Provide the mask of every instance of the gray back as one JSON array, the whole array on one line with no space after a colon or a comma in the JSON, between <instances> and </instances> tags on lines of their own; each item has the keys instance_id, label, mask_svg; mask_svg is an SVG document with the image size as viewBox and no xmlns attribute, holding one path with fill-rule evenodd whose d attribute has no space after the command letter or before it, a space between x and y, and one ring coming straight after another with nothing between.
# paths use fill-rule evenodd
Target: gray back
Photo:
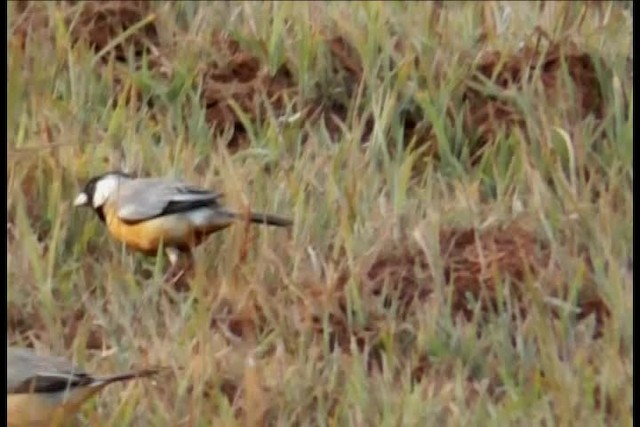
<instances>
[{"instance_id":1,"label":"gray back","mask_svg":"<svg viewBox=\"0 0 640 427\"><path fill-rule=\"evenodd\" d=\"M159 178L139 178L130 180L122 180L117 193L114 197L118 216L121 220L138 221L159 216L170 203L193 203L210 202L213 207L222 194L191 185L180 181L176 181Z\"/></svg>"},{"instance_id":2,"label":"gray back","mask_svg":"<svg viewBox=\"0 0 640 427\"><path fill-rule=\"evenodd\" d=\"M68 360L59 357L38 355L31 350L25 348L7 347L7 394L11 393L14 389L26 381L40 374L85 374L85 371L76 366Z\"/></svg>"}]
</instances>

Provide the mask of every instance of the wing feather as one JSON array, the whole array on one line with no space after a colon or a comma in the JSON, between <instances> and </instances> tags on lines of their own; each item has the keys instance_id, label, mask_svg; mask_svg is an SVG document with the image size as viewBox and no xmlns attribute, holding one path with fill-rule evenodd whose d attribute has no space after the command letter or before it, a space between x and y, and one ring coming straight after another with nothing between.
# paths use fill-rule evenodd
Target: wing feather
<instances>
[{"instance_id":1,"label":"wing feather","mask_svg":"<svg viewBox=\"0 0 640 427\"><path fill-rule=\"evenodd\" d=\"M89 383L93 380L86 372L65 359L53 356L46 357L38 355L32 351L27 349L7 347L7 393L17 393L35 391L53 391L85 383Z\"/></svg>"},{"instance_id":2,"label":"wing feather","mask_svg":"<svg viewBox=\"0 0 640 427\"><path fill-rule=\"evenodd\" d=\"M20 383L7 392L15 394L24 393L54 393L59 392L76 387L89 385L95 382L94 378L86 374L82 373L75 374L71 373L38 373Z\"/></svg>"},{"instance_id":3,"label":"wing feather","mask_svg":"<svg viewBox=\"0 0 640 427\"><path fill-rule=\"evenodd\" d=\"M165 215L188 211L203 207L218 207L222 194L181 182L152 178L142 178L123 183L117 196L117 212L120 219L127 222L138 222Z\"/></svg>"}]
</instances>

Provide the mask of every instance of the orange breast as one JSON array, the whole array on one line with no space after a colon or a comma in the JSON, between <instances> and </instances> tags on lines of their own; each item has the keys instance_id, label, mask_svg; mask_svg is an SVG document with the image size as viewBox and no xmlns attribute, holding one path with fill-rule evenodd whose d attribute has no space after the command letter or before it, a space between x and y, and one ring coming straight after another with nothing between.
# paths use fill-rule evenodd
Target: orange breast
<instances>
[{"instance_id":1,"label":"orange breast","mask_svg":"<svg viewBox=\"0 0 640 427\"><path fill-rule=\"evenodd\" d=\"M107 384L106 382L103 386L98 386L75 388L68 392L50 393L31 393L7 394L7 411L8 425L17 427L32 426L60 426L65 424L69 417L78 412L82 404L104 388Z\"/></svg>"},{"instance_id":2,"label":"orange breast","mask_svg":"<svg viewBox=\"0 0 640 427\"><path fill-rule=\"evenodd\" d=\"M79 409L79 404L74 403L67 405L59 401L51 400L50 398L41 396L37 393L34 394L28 393L22 394L13 394L7 395L7 418L8 426L22 427L31 426L53 426L64 425L64 422Z\"/></svg>"},{"instance_id":3,"label":"orange breast","mask_svg":"<svg viewBox=\"0 0 640 427\"><path fill-rule=\"evenodd\" d=\"M147 253L156 253L161 244L168 246L192 247L201 243L207 236L228 226L202 227L195 227L186 215L176 214L163 216L132 224L123 223L111 209L105 209L105 219L109 232L117 239L133 249Z\"/></svg>"}]
</instances>

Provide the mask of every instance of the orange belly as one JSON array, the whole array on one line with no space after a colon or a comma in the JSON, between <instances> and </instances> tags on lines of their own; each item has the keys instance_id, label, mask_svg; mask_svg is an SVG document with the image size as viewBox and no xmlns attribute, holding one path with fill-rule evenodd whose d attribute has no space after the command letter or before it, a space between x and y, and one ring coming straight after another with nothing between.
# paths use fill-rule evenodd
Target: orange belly
<instances>
[{"instance_id":1,"label":"orange belly","mask_svg":"<svg viewBox=\"0 0 640 427\"><path fill-rule=\"evenodd\" d=\"M131 248L144 253L155 254L162 244L166 247L177 247L184 248L197 246L205 240L210 234L228 227L231 224L216 224L209 227L195 227L185 215L176 214L163 216L133 224L128 224L120 221L114 213L107 213L105 218L109 232L117 239Z\"/></svg>"},{"instance_id":2,"label":"orange belly","mask_svg":"<svg viewBox=\"0 0 640 427\"><path fill-rule=\"evenodd\" d=\"M77 412L82 404L103 388L101 387L88 387L77 390L73 390L68 395L63 392L57 393L49 393L53 396L43 396L37 393L33 394L27 393L7 395L7 411L8 425L17 427L28 426L55 426L64 425L68 418Z\"/></svg>"}]
</instances>

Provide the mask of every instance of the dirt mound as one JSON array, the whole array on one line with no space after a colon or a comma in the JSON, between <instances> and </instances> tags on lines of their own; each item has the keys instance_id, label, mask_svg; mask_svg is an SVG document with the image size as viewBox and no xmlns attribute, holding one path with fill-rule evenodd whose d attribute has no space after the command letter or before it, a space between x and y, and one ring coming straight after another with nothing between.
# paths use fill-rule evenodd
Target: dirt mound
<instances>
[{"instance_id":1,"label":"dirt mound","mask_svg":"<svg viewBox=\"0 0 640 427\"><path fill-rule=\"evenodd\" d=\"M63 1L56 4L64 18L64 22L70 30L71 39L74 44L83 39L97 52L105 48L117 38L122 36L123 32L143 22L151 14L151 3L143 1L97 1L92 0L83 2L71 1ZM19 37L23 44L30 32L51 31L55 23L48 21L51 16L47 9L47 5L40 2L22 1L16 3L17 23L13 30L13 35ZM126 60L127 51L132 47L135 55L139 57L150 43L157 43L157 31L151 19L147 21L141 27L126 37L113 47L118 60Z\"/></svg>"},{"instance_id":2,"label":"dirt mound","mask_svg":"<svg viewBox=\"0 0 640 427\"><path fill-rule=\"evenodd\" d=\"M597 76L595 63L593 58L570 41L543 43L539 42L526 45L513 54L493 50L483 53L472 70L472 76L464 83L462 100L465 104L464 126L466 134L478 141L480 149L485 145L493 142L500 131L520 127L526 135L526 118L522 110L517 104L516 94L532 90L545 106L554 106L557 110L554 114L564 114L570 122L577 123L591 114L597 119L601 119L604 111L604 103L602 91ZM455 111L450 111L450 118L456 117ZM564 78L565 68L570 82Z\"/></svg>"},{"instance_id":3,"label":"dirt mound","mask_svg":"<svg viewBox=\"0 0 640 427\"><path fill-rule=\"evenodd\" d=\"M549 268L549 252L544 248L538 248L538 241L532 233L516 225L512 225L502 229L498 228L488 229L480 233L474 229L444 230L440 236L440 242L444 266L443 270L445 282L451 284L454 289L453 309L469 317L473 308L469 303L469 296L473 300L488 304L494 303L498 291L497 286L506 279L513 283L521 283L530 275L535 278ZM515 291L522 291L516 287Z\"/></svg>"},{"instance_id":4,"label":"dirt mound","mask_svg":"<svg viewBox=\"0 0 640 427\"><path fill-rule=\"evenodd\" d=\"M144 1L115 1L111 2L93 1L82 2L68 1L70 5L82 5L77 19L72 28L71 34L74 40L86 40L91 47L97 52L104 49L117 38L122 36L124 32L139 24L143 26L114 46L114 52L117 60L126 61L128 51L132 48L135 57L140 57L149 47L149 43L158 44L158 34L154 23L150 20L143 24L151 12L151 3Z\"/></svg>"},{"instance_id":5,"label":"dirt mound","mask_svg":"<svg viewBox=\"0 0 640 427\"><path fill-rule=\"evenodd\" d=\"M506 294L512 297L510 303L525 317L532 300L539 301L547 296L564 300L568 289L561 276L558 262L551 259L550 248L530 231L516 224L491 228L480 231L472 229L443 229L440 234L440 246L445 286L451 291L453 315L460 314L470 321L478 303L484 312L496 310ZM395 322L409 321L420 311L437 286L432 270L424 253L418 248L389 244L370 260L365 261L352 273L346 271L332 283L307 286L302 300L306 325L320 336L328 334L331 343L349 351L352 340L362 349L376 347L386 316L392 316ZM610 312L602 298L589 296L586 292L578 298L578 320L595 313L597 323L600 328ZM541 286L539 291L527 285L531 277ZM507 284L511 286L508 293L502 292L499 287Z\"/></svg>"},{"instance_id":6,"label":"dirt mound","mask_svg":"<svg viewBox=\"0 0 640 427\"><path fill-rule=\"evenodd\" d=\"M208 64L204 66L202 100L206 108L206 119L210 126L219 130L229 127L235 130L233 138L230 144L230 148L242 148L248 144L248 135L240 117L234 109L231 103L235 103L252 122L257 122L267 115L268 111L264 106L264 101L268 102L276 115L286 106L286 100L292 98L295 85L292 74L286 65L281 66L275 73L271 74L267 67L254 55L241 48L238 42L218 32L213 38L213 44L219 53L228 59L227 63L222 65L214 64Z\"/></svg>"},{"instance_id":7,"label":"dirt mound","mask_svg":"<svg viewBox=\"0 0 640 427\"><path fill-rule=\"evenodd\" d=\"M544 106L554 106L553 114L564 117L571 123L576 123L590 114L601 120L604 112L604 98L597 76L594 58L569 40L555 42L538 30L538 39L529 41L516 52L487 51L467 66L471 71L450 99L463 101L453 102L447 110L453 128L462 108L463 130L468 139L478 142L470 149L472 162L477 161L484 146L494 143L501 131L516 127L525 131L529 119L517 101L517 94L531 90ZM363 128L361 139L367 142L375 125L373 117L363 115L363 105L350 106L362 88L366 94L372 89L364 86L364 68L358 52L344 36L321 33L331 66L332 81L342 89L340 95L320 92L315 99L301 99L297 89L298 84L290 67L286 64L272 71L254 52L250 52L229 36L213 30L210 48L227 60L200 64L193 83L202 82L202 103L206 110L206 120L211 127L219 131L229 128L235 130L228 145L234 150L248 145L248 133L233 105L237 105L252 123L264 123L271 111L278 116L288 104L296 104L293 110L301 112L303 121L310 124L323 123L333 140L339 140L344 123L349 127L353 120L361 122ZM103 52L102 61L111 58L110 43L116 60L125 61L130 51L139 63L146 52L151 73L163 80L171 80L176 53L175 46L163 46L158 37L152 3L141 1L65 1L57 4L70 28L73 43L84 40L97 52ZM417 100L404 100L399 113L403 119L405 145L430 146L429 156L438 156L433 133ZM16 5L17 15L13 34L23 45L30 32L48 31L53 38L53 23L48 22L50 14L45 6L37 2L21 2ZM402 39L396 41L397 56L418 61L416 54L403 47ZM121 95L125 87L117 81L113 90ZM391 141L396 135L390 135L390 147L396 146ZM116 74L116 79L131 80Z\"/></svg>"}]
</instances>

